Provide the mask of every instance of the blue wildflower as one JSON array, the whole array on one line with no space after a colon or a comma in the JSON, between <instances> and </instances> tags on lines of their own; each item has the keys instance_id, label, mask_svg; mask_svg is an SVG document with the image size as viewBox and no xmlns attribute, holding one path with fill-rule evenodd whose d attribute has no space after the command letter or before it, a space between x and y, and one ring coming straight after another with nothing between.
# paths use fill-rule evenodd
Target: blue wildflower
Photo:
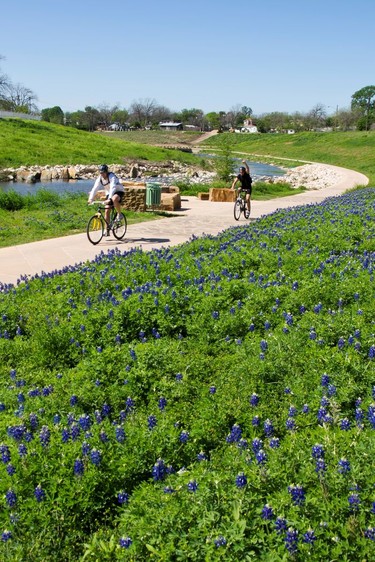
<instances>
[{"instance_id":1,"label":"blue wildflower","mask_svg":"<svg viewBox=\"0 0 375 562\"><path fill-rule=\"evenodd\" d=\"M342 474L345 474L351 471L350 463L349 461L343 458L338 461L338 472Z\"/></svg>"},{"instance_id":2,"label":"blue wildflower","mask_svg":"<svg viewBox=\"0 0 375 562\"><path fill-rule=\"evenodd\" d=\"M37 501L38 502L42 502L45 498L46 495L40 484L35 488L34 493L34 495Z\"/></svg>"},{"instance_id":3,"label":"blue wildflower","mask_svg":"<svg viewBox=\"0 0 375 562\"><path fill-rule=\"evenodd\" d=\"M6 502L9 507L15 507L15 506L17 503L17 497L15 493L12 489L10 489L6 492L5 496Z\"/></svg>"},{"instance_id":4,"label":"blue wildflower","mask_svg":"<svg viewBox=\"0 0 375 562\"><path fill-rule=\"evenodd\" d=\"M150 430L157 426L157 419L155 415L151 415L148 417L147 424L148 422L148 427Z\"/></svg>"},{"instance_id":5,"label":"blue wildflower","mask_svg":"<svg viewBox=\"0 0 375 562\"><path fill-rule=\"evenodd\" d=\"M227 542L223 535L219 535L214 541L215 547L218 548L226 546Z\"/></svg>"},{"instance_id":6,"label":"blue wildflower","mask_svg":"<svg viewBox=\"0 0 375 562\"><path fill-rule=\"evenodd\" d=\"M272 507L268 504L265 504L262 510L261 515L262 519L266 520L270 520L272 519L274 515Z\"/></svg>"},{"instance_id":7,"label":"blue wildflower","mask_svg":"<svg viewBox=\"0 0 375 562\"><path fill-rule=\"evenodd\" d=\"M293 555L297 553L298 547L298 532L297 530L292 528L293 527L289 527L286 532L285 537L285 544L287 549L289 553Z\"/></svg>"},{"instance_id":8,"label":"blue wildflower","mask_svg":"<svg viewBox=\"0 0 375 562\"><path fill-rule=\"evenodd\" d=\"M288 492L290 493L292 500L295 505L301 505L304 503L305 499L305 493L301 485L292 485L288 486Z\"/></svg>"},{"instance_id":9,"label":"blue wildflower","mask_svg":"<svg viewBox=\"0 0 375 562\"><path fill-rule=\"evenodd\" d=\"M303 536L303 542L305 542L307 544L313 545L317 538L313 530L311 529L309 529Z\"/></svg>"},{"instance_id":10,"label":"blue wildflower","mask_svg":"<svg viewBox=\"0 0 375 562\"><path fill-rule=\"evenodd\" d=\"M123 504L127 503L129 500L129 494L128 494L123 490L117 494L118 503L122 505Z\"/></svg>"},{"instance_id":11,"label":"blue wildflower","mask_svg":"<svg viewBox=\"0 0 375 562\"><path fill-rule=\"evenodd\" d=\"M162 459L158 459L154 466L153 465L152 474L155 482L156 481L163 480L165 477L167 473L167 469L163 460Z\"/></svg>"},{"instance_id":12,"label":"blue wildflower","mask_svg":"<svg viewBox=\"0 0 375 562\"><path fill-rule=\"evenodd\" d=\"M190 492L194 493L196 492L198 488L198 484L197 484L196 480L192 480L188 482L187 487Z\"/></svg>"},{"instance_id":13,"label":"blue wildflower","mask_svg":"<svg viewBox=\"0 0 375 562\"><path fill-rule=\"evenodd\" d=\"M359 495L356 493L352 493L354 494L350 494L348 498L348 502L350 507L353 511L357 511L359 509L360 501Z\"/></svg>"},{"instance_id":14,"label":"blue wildflower","mask_svg":"<svg viewBox=\"0 0 375 562\"><path fill-rule=\"evenodd\" d=\"M165 408L167 404L167 401L165 397L161 397L158 402L158 406L161 411L163 411Z\"/></svg>"},{"instance_id":15,"label":"blue wildflower","mask_svg":"<svg viewBox=\"0 0 375 562\"><path fill-rule=\"evenodd\" d=\"M242 488L246 486L247 484L247 479L244 473L242 472L236 476L235 483L237 487L238 488Z\"/></svg>"},{"instance_id":16,"label":"blue wildflower","mask_svg":"<svg viewBox=\"0 0 375 562\"><path fill-rule=\"evenodd\" d=\"M130 547L132 543L132 539L128 537L122 537L119 539L119 543L120 547L125 548L127 548L126 549Z\"/></svg>"},{"instance_id":17,"label":"blue wildflower","mask_svg":"<svg viewBox=\"0 0 375 562\"><path fill-rule=\"evenodd\" d=\"M98 466L101 462L101 451L97 450L99 449L93 448L90 454L90 455L91 462L96 466Z\"/></svg>"},{"instance_id":18,"label":"blue wildflower","mask_svg":"<svg viewBox=\"0 0 375 562\"><path fill-rule=\"evenodd\" d=\"M285 518L281 517L277 517L275 521L275 528L278 535L279 533L279 535L286 531L287 527L287 522Z\"/></svg>"},{"instance_id":19,"label":"blue wildflower","mask_svg":"<svg viewBox=\"0 0 375 562\"><path fill-rule=\"evenodd\" d=\"M255 393L253 393L250 398L250 404L253 408L254 407L258 406L259 402L259 396Z\"/></svg>"},{"instance_id":20,"label":"blue wildflower","mask_svg":"<svg viewBox=\"0 0 375 562\"><path fill-rule=\"evenodd\" d=\"M76 459L74 463L74 468L73 468L75 476L80 476L83 474L84 470L84 464L82 460L80 459Z\"/></svg>"},{"instance_id":21,"label":"blue wildflower","mask_svg":"<svg viewBox=\"0 0 375 562\"><path fill-rule=\"evenodd\" d=\"M267 459L267 455L263 449L262 449L258 451L255 456L257 461L258 465L263 465L266 463Z\"/></svg>"},{"instance_id":22,"label":"blue wildflower","mask_svg":"<svg viewBox=\"0 0 375 562\"><path fill-rule=\"evenodd\" d=\"M124 442L126 438L124 429L122 426L118 425L115 429L115 433L116 441L120 443L122 443Z\"/></svg>"}]
</instances>

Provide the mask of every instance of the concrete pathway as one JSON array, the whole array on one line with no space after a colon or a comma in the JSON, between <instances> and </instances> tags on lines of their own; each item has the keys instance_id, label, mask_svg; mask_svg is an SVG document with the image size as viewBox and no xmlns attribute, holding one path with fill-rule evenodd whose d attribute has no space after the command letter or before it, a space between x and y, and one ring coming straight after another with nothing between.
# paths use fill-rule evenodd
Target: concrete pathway
<instances>
[{"instance_id":1,"label":"concrete pathway","mask_svg":"<svg viewBox=\"0 0 375 562\"><path fill-rule=\"evenodd\" d=\"M237 222L233 215L233 203L223 203L198 200L196 197L184 197L182 201L182 207L173 218L167 218L130 225L123 241L119 242L112 237L103 239L96 247L89 242L85 233L81 234L52 239L0 249L0 286L8 284L16 284L18 279L25 275L30 276L91 260L97 255L117 247L121 252L136 247L149 250L182 243L188 241L193 235L198 236L205 234L215 235L229 227L248 223L243 217ZM321 190L307 191L301 194L265 201L253 201L250 221L271 213L278 209L313 203L318 203L328 197L339 195L357 185L368 185L368 178L357 172L339 168L345 178L336 185ZM337 169L337 167L324 165L326 167Z\"/></svg>"}]
</instances>

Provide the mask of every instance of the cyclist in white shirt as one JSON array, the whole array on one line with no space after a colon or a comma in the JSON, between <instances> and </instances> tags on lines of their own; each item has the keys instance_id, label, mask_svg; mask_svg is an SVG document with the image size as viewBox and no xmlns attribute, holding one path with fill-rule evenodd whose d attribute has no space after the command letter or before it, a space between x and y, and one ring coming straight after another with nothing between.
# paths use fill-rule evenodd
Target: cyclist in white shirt
<instances>
[{"instance_id":1,"label":"cyclist in white shirt","mask_svg":"<svg viewBox=\"0 0 375 562\"><path fill-rule=\"evenodd\" d=\"M121 213L121 206L125 192L125 190L118 177L113 172L109 172L108 166L106 164L102 164L99 168L100 175L96 180L88 198L88 202L90 205L93 201L97 192L104 189L106 195L105 204L105 218L108 225L110 221L110 213L113 207L115 208L119 216ZM106 234L109 235L108 229Z\"/></svg>"}]
</instances>

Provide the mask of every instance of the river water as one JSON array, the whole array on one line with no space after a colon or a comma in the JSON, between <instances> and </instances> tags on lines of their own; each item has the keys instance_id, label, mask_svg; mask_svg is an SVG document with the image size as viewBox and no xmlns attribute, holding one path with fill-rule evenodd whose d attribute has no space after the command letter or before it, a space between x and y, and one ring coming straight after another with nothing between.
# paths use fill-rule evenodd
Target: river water
<instances>
[{"instance_id":1,"label":"river water","mask_svg":"<svg viewBox=\"0 0 375 562\"><path fill-rule=\"evenodd\" d=\"M22 182L0 182L0 192L5 192L14 191L22 195L32 194L39 190L44 189L60 194L67 193L76 193L80 192L89 193L94 183L93 180L82 179L80 180L72 180L68 181L56 180L40 182L33 184ZM284 170L272 165L248 161L251 174L254 179L264 176L279 176L285 174ZM150 178L150 181L165 184L169 184L176 180L164 177L160 178ZM241 164L241 160L235 161L235 173Z\"/></svg>"}]
</instances>

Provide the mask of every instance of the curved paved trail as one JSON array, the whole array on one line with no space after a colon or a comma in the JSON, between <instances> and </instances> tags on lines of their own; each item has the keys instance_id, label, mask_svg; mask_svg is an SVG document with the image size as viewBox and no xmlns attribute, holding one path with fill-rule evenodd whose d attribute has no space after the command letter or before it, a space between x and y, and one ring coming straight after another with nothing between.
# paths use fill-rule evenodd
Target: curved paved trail
<instances>
[{"instance_id":1,"label":"curved paved trail","mask_svg":"<svg viewBox=\"0 0 375 562\"><path fill-rule=\"evenodd\" d=\"M42 272L50 272L56 269L93 259L97 255L117 247L121 252L136 247L149 250L182 243L188 241L193 235L198 236L205 234L216 234L229 227L247 223L243 217L237 223L233 216L233 203L223 203L198 200L196 197L184 197L182 201L182 209L173 213L175 217L130 225L123 241L119 242L112 237L103 239L97 247L90 244L85 233L0 249L0 286L8 284L16 284L22 275L33 276ZM332 166L323 166L340 170L344 179L337 184L331 187L267 201L252 201L252 220L271 213L278 209L313 203L318 203L328 197L340 195L352 187L368 184L368 178L360 173Z\"/></svg>"}]
</instances>

